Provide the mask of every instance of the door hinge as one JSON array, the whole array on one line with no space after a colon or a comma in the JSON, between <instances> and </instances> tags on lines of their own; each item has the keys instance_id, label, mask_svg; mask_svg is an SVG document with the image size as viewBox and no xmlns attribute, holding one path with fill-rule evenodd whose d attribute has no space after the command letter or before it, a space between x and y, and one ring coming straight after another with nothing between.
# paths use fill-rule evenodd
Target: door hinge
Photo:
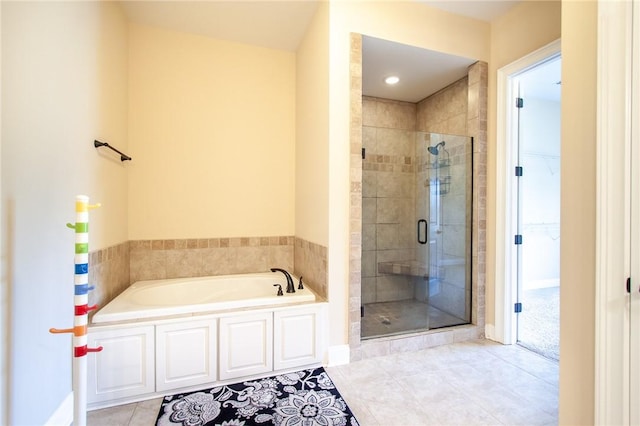
<instances>
[{"instance_id":1,"label":"door hinge","mask_svg":"<svg viewBox=\"0 0 640 426\"><path fill-rule=\"evenodd\" d=\"M523 108L524 101L523 103L523 98L518 97L517 99L516 97L516 108Z\"/></svg>"},{"instance_id":2,"label":"door hinge","mask_svg":"<svg viewBox=\"0 0 640 426\"><path fill-rule=\"evenodd\" d=\"M365 159L366 155L365 151L365 147L364 149L363 147L361 153L362 159Z\"/></svg>"},{"instance_id":3,"label":"door hinge","mask_svg":"<svg viewBox=\"0 0 640 426\"><path fill-rule=\"evenodd\" d=\"M631 293L631 280L629 276L626 281L626 289L627 293Z\"/></svg>"},{"instance_id":4,"label":"door hinge","mask_svg":"<svg viewBox=\"0 0 640 426\"><path fill-rule=\"evenodd\" d=\"M515 175L516 177L520 177L523 176L523 167L521 166L516 166L515 169Z\"/></svg>"},{"instance_id":5,"label":"door hinge","mask_svg":"<svg viewBox=\"0 0 640 426\"><path fill-rule=\"evenodd\" d=\"M360 312L361 310L361 317L364 317L364 305L361 305Z\"/></svg>"},{"instance_id":6,"label":"door hinge","mask_svg":"<svg viewBox=\"0 0 640 426\"><path fill-rule=\"evenodd\" d=\"M523 242L523 238L521 234L517 234L516 236L515 234L514 243L517 245L521 245Z\"/></svg>"},{"instance_id":7,"label":"door hinge","mask_svg":"<svg viewBox=\"0 0 640 426\"><path fill-rule=\"evenodd\" d=\"M521 313L522 311L522 303L520 302L514 304L514 312L517 313Z\"/></svg>"}]
</instances>

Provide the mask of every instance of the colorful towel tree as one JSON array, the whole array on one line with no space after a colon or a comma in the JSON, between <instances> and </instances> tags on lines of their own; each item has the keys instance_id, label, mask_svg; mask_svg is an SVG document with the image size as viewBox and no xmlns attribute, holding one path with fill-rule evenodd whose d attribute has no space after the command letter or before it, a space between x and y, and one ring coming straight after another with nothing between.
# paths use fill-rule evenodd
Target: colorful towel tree
<instances>
[{"instance_id":1,"label":"colorful towel tree","mask_svg":"<svg viewBox=\"0 0 640 426\"><path fill-rule=\"evenodd\" d=\"M73 328L62 329L50 328L50 333L73 333L73 381L74 407L74 426L86 426L87 386L87 363L86 356L88 352L100 352L103 347L87 348L87 334L88 312L97 309L97 305L88 306L88 292L95 287L89 286L89 209L99 207L101 204L89 205L89 197L82 195L77 195L75 204L76 220L75 224L68 223L67 227L75 230L75 252L74 261L75 265L74 276L74 321Z\"/></svg>"}]
</instances>

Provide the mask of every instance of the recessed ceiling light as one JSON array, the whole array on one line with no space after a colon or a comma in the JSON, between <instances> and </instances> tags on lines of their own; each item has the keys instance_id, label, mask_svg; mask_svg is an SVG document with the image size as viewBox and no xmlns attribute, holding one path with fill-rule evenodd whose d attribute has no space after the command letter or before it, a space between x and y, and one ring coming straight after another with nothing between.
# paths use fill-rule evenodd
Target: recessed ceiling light
<instances>
[{"instance_id":1,"label":"recessed ceiling light","mask_svg":"<svg viewBox=\"0 0 640 426\"><path fill-rule=\"evenodd\" d=\"M384 79L384 82L389 85L394 85L398 83L399 81L399 77L395 76L389 76Z\"/></svg>"}]
</instances>

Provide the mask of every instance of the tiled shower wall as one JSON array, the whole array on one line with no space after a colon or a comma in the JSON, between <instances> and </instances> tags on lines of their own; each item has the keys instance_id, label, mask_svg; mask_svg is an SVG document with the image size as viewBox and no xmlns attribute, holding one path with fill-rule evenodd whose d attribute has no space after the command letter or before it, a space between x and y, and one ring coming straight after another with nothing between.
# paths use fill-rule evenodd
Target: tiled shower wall
<instances>
[{"instance_id":1,"label":"tiled shower wall","mask_svg":"<svg viewBox=\"0 0 640 426\"><path fill-rule=\"evenodd\" d=\"M417 113L416 130L426 132L447 134L454 135L468 135L467 128L467 118L469 81L468 76L463 78L421 101L417 105Z\"/></svg>"},{"instance_id":2,"label":"tiled shower wall","mask_svg":"<svg viewBox=\"0 0 640 426\"><path fill-rule=\"evenodd\" d=\"M126 242L116 246L95 251L90 253L89 281L96 289L89 293L90 303L103 306L127 288L131 283L141 280L176 278L261 272L267 272L273 267L283 268L298 275L304 275L304 282L321 297L327 298L327 248L290 235L267 237L221 238L194 239L140 240Z\"/></svg>"},{"instance_id":3,"label":"tiled shower wall","mask_svg":"<svg viewBox=\"0 0 640 426\"><path fill-rule=\"evenodd\" d=\"M416 104L369 97L363 97L362 102L363 121L362 140L365 155L362 166L362 303L384 302L409 299L413 298L414 290L413 280L410 276L381 273L377 265L382 263L415 259L415 140Z\"/></svg>"},{"instance_id":4,"label":"tiled shower wall","mask_svg":"<svg viewBox=\"0 0 640 426\"><path fill-rule=\"evenodd\" d=\"M471 165L469 161L471 152L467 146L468 136L451 136L466 134L467 96L468 77L465 77L417 104L363 96L362 101L363 128L362 142L365 153L362 170L362 304L418 298L424 300L428 291L424 278L405 274L390 274L392 268L385 265L412 265L424 264L418 259L430 259L426 249L433 248L438 261L420 275L428 274L436 280L430 288L432 295L429 299L430 305L459 318L468 318L471 292L466 286L465 274L471 241L465 238L470 203ZM434 243L424 246L416 246L416 193L428 204L430 187L423 184L430 172L442 172L454 181L446 188L447 193L438 196L443 212L420 212L420 218L439 218L441 230L429 234ZM451 163L438 170L431 170L433 155L422 156L428 146L433 146L447 138L446 149L449 153ZM416 127L437 129L440 133L417 133L413 131ZM429 134L433 140L424 140ZM421 252L417 257L416 250Z\"/></svg>"},{"instance_id":5,"label":"tiled shower wall","mask_svg":"<svg viewBox=\"0 0 640 426\"><path fill-rule=\"evenodd\" d=\"M473 136L468 130L470 112L477 111L477 90L479 86L470 87L471 78L477 79L480 62L469 67L468 75L418 103L416 130L436 134ZM472 292L459 285L466 282L462 277L466 273L464 265L458 264L448 255L445 264L433 275L441 278L438 291L429 299L431 305L460 318L468 318L468 301ZM452 182L451 187L454 191L462 191L462 193L450 193L440 198L443 205L444 233L463 233L467 217L457 218L465 209L467 195L465 182L458 183ZM441 246L441 252L447 254L465 254L465 259L469 259L469 252L465 253L465 249L471 250L471 242L463 238L440 238L436 234L436 244ZM457 144L457 148L450 142L446 146L451 155L452 165L449 172L454 178L464 176L464 172L455 170L457 168L467 169L463 161L456 162L456 157L464 156L464 144ZM450 247L451 242L466 242L466 248ZM462 149L461 154L455 151ZM474 184L482 184L477 180Z\"/></svg>"}]
</instances>

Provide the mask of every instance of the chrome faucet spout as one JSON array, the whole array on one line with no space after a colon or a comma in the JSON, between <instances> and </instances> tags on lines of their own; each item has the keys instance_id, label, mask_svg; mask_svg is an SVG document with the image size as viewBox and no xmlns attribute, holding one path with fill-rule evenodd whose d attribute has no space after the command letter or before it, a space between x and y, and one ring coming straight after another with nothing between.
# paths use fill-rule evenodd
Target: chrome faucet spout
<instances>
[{"instance_id":1,"label":"chrome faucet spout","mask_svg":"<svg viewBox=\"0 0 640 426\"><path fill-rule=\"evenodd\" d=\"M295 288L292 277L291 276L286 270L278 268L271 268L271 272L280 272L284 274L287 281L287 288L286 292L289 293L295 293Z\"/></svg>"}]
</instances>

